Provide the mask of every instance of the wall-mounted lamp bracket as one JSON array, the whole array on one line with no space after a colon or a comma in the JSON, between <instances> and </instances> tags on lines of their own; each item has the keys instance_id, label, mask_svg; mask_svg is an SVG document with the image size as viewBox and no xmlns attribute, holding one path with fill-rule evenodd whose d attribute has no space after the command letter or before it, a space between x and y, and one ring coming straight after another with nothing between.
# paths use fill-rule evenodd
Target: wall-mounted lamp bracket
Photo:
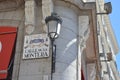
<instances>
[{"instance_id":1,"label":"wall-mounted lamp bracket","mask_svg":"<svg viewBox=\"0 0 120 80\"><path fill-rule=\"evenodd\" d=\"M97 15L110 14L112 11L112 7L111 2L108 2L104 4L104 8L105 12L96 13Z\"/></svg>"}]
</instances>

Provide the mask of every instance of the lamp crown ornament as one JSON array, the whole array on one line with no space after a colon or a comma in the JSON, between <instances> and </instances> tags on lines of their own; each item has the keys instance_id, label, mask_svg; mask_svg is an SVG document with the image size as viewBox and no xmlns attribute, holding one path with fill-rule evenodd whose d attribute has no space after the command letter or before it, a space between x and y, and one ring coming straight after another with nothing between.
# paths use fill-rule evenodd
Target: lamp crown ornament
<instances>
[{"instance_id":1,"label":"lamp crown ornament","mask_svg":"<svg viewBox=\"0 0 120 80\"><path fill-rule=\"evenodd\" d=\"M53 12L52 11L51 16L46 17L45 22L47 23L52 20L55 20L59 22L60 23L62 23L62 19L61 18L57 13Z\"/></svg>"}]
</instances>

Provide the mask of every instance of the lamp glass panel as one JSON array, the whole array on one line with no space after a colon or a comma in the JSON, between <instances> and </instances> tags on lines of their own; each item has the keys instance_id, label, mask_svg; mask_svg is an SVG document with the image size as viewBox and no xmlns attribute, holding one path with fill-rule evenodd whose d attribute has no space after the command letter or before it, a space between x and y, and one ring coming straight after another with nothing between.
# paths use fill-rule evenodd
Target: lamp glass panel
<instances>
[{"instance_id":1,"label":"lamp glass panel","mask_svg":"<svg viewBox=\"0 0 120 80\"><path fill-rule=\"evenodd\" d=\"M56 38L57 28L57 21L51 20L53 21L49 21L48 24L49 25L48 29L49 31L48 32L51 38Z\"/></svg>"},{"instance_id":2,"label":"lamp glass panel","mask_svg":"<svg viewBox=\"0 0 120 80\"><path fill-rule=\"evenodd\" d=\"M57 25L57 33L59 36L61 28L61 24L59 22Z\"/></svg>"},{"instance_id":3,"label":"lamp glass panel","mask_svg":"<svg viewBox=\"0 0 120 80\"><path fill-rule=\"evenodd\" d=\"M53 32L57 32L56 31L57 26L56 28L57 25L57 21L51 20L53 21L49 21L48 23L49 27L49 33Z\"/></svg>"}]
</instances>

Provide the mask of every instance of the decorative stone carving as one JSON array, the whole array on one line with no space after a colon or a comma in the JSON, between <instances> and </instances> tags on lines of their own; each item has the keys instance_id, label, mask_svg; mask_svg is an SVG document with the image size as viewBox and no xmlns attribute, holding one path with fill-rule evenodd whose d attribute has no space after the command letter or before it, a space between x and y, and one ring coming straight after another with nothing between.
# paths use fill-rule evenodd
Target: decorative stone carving
<instances>
[{"instance_id":1,"label":"decorative stone carving","mask_svg":"<svg viewBox=\"0 0 120 80\"><path fill-rule=\"evenodd\" d=\"M87 70L88 80L95 80L96 74L96 64L94 63L90 63L92 64L87 64Z\"/></svg>"},{"instance_id":2,"label":"decorative stone carving","mask_svg":"<svg viewBox=\"0 0 120 80\"><path fill-rule=\"evenodd\" d=\"M43 19L47 18L46 17L46 16L50 16L51 14L52 11L53 13L53 4L52 0L42 0L42 7Z\"/></svg>"},{"instance_id":3,"label":"decorative stone carving","mask_svg":"<svg viewBox=\"0 0 120 80\"><path fill-rule=\"evenodd\" d=\"M35 9L36 5L35 0L28 0L26 1L25 2L25 22L26 32L27 34L31 34L34 30L35 24Z\"/></svg>"},{"instance_id":4,"label":"decorative stone carving","mask_svg":"<svg viewBox=\"0 0 120 80\"><path fill-rule=\"evenodd\" d=\"M80 40L79 38L80 42L81 51L83 51L83 50L86 46L86 41L88 38L90 33L89 22L89 17L87 16L79 16L79 36Z\"/></svg>"},{"instance_id":5,"label":"decorative stone carving","mask_svg":"<svg viewBox=\"0 0 120 80\"><path fill-rule=\"evenodd\" d=\"M42 10L43 20L42 20L44 31L47 32L47 28L45 24L45 19L46 17L51 15L51 12L53 12L53 1L51 0L42 0Z\"/></svg>"},{"instance_id":6,"label":"decorative stone carving","mask_svg":"<svg viewBox=\"0 0 120 80\"><path fill-rule=\"evenodd\" d=\"M25 26L25 30L27 34L31 34L34 30L35 27L31 24L29 24Z\"/></svg>"}]
</instances>

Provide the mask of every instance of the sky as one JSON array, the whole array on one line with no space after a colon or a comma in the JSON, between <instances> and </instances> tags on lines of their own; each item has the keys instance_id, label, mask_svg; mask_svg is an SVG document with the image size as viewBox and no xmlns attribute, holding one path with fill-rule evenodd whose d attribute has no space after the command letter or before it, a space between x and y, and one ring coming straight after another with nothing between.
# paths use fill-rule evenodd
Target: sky
<instances>
[{"instance_id":1,"label":"sky","mask_svg":"<svg viewBox=\"0 0 120 80\"><path fill-rule=\"evenodd\" d=\"M119 47L119 51L117 55L116 54L116 59L117 67L120 73L120 0L106 0L107 2L111 2L112 4L112 13L110 14L110 18L112 26L113 29L118 43Z\"/></svg>"}]
</instances>

